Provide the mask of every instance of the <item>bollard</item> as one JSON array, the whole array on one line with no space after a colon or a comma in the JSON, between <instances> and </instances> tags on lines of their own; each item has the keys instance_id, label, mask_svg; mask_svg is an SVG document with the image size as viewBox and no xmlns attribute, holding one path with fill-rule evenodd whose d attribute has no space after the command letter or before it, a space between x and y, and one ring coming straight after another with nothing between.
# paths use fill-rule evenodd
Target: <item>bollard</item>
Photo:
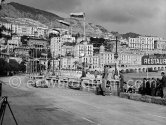
<instances>
[{"instance_id":1,"label":"bollard","mask_svg":"<svg viewBox=\"0 0 166 125\"><path fill-rule=\"evenodd\" d=\"M119 96L120 94L120 85L119 80L114 80L110 81L111 83L111 89L112 95Z\"/></svg>"}]
</instances>

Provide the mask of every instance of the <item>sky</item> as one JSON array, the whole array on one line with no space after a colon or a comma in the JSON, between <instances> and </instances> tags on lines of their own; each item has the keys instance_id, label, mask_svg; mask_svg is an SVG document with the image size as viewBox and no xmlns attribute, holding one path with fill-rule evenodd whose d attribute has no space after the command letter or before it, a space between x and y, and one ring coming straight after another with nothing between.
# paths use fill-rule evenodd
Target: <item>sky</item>
<instances>
[{"instance_id":1,"label":"sky","mask_svg":"<svg viewBox=\"0 0 166 125\"><path fill-rule=\"evenodd\" d=\"M144 35L152 35L166 38L166 0L7 0L5 1L11 2L11 1L20 3L26 5L51 12L63 17L69 17L70 13L75 12L85 12L86 16L86 21L89 22L103 26L110 31L117 31L120 33L124 33L131 32L138 33Z\"/></svg>"}]
</instances>

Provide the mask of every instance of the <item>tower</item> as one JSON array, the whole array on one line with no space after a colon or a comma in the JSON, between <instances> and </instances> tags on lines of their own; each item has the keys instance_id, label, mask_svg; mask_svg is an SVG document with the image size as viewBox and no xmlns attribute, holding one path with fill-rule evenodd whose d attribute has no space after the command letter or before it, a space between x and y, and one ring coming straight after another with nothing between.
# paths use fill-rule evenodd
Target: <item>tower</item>
<instances>
[{"instance_id":1,"label":"tower","mask_svg":"<svg viewBox=\"0 0 166 125\"><path fill-rule=\"evenodd\" d=\"M105 52L105 48L104 45L101 45L99 51L100 54Z\"/></svg>"}]
</instances>

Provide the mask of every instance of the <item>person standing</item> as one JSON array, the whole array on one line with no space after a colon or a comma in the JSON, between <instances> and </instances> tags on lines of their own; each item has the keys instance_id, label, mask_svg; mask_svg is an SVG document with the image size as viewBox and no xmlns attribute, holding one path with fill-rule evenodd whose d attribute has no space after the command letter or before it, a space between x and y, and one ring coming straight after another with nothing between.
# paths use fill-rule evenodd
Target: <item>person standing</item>
<instances>
[{"instance_id":1,"label":"person standing","mask_svg":"<svg viewBox=\"0 0 166 125\"><path fill-rule=\"evenodd\" d=\"M124 80L124 76L122 71L120 71L120 78L119 76L120 80L120 91L123 92Z\"/></svg>"},{"instance_id":2,"label":"person standing","mask_svg":"<svg viewBox=\"0 0 166 125\"><path fill-rule=\"evenodd\" d=\"M151 83L151 96L155 96L156 83L155 77L154 79L153 77L150 83Z\"/></svg>"},{"instance_id":3,"label":"person standing","mask_svg":"<svg viewBox=\"0 0 166 125\"><path fill-rule=\"evenodd\" d=\"M86 71L85 67L83 67L82 72L81 78L86 77Z\"/></svg>"},{"instance_id":4,"label":"person standing","mask_svg":"<svg viewBox=\"0 0 166 125\"><path fill-rule=\"evenodd\" d=\"M161 73L162 79L161 80L163 93L163 98L166 98L166 77L164 72Z\"/></svg>"},{"instance_id":5,"label":"person standing","mask_svg":"<svg viewBox=\"0 0 166 125\"><path fill-rule=\"evenodd\" d=\"M104 70L102 78L101 89L103 97L105 94L106 89L106 85L108 77L108 66L104 66Z\"/></svg>"}]
</instances>

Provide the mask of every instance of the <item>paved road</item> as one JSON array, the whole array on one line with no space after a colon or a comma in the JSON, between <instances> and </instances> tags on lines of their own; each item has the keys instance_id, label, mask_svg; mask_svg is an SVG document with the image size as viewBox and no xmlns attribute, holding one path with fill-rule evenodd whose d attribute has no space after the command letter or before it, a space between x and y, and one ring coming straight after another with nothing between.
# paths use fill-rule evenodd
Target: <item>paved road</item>
<instances>
[{"instance_id":1,"label":"paved road","mask_svg":"<svg viewBox=\"0 0 166 125\"><path fill-rule=\"evenodd\" d=\"M65 89L59 88L34 88L28 89L24 84L17 88L12 88L8 86L8 83L6 82L7 85L3 85L3 94L8 95L11 106L20 125L63 125L123 125L134 125L132 124L139 125L166 125L166 107L154 104L133 101L131 100L123 99L113 96L98 96L91 93L83 92L76 90ZM5 116L4 123L5 125L14 124L14 123L8 109ZM3 79L5 81L9 79Z\"/></svg>"}]
</instances>

